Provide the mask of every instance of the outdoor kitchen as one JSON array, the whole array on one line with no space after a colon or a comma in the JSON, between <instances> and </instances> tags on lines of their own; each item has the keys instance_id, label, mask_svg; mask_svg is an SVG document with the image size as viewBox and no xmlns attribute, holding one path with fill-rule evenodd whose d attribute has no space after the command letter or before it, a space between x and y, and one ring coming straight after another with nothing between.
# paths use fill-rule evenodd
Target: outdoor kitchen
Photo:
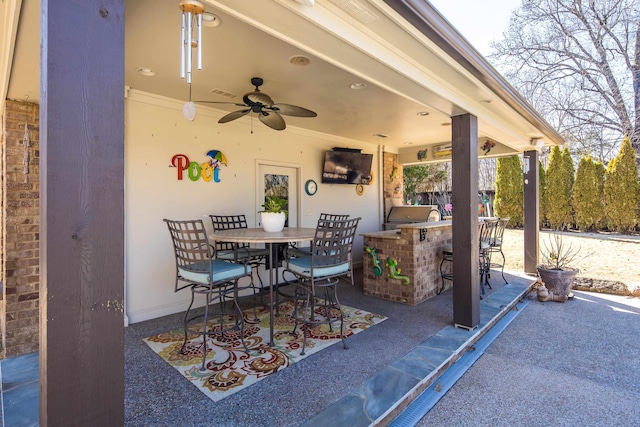
<instances>
[{"instance_id":1,"label":"outdoor kitchen","mask_svg":"<svg viewBox=\"0 0 640 427\"><path fill-rule=\"evenodd\" d=\"M391 207L390 211L384 224L384 230L389 230L396 229L398 225L431 221L440 221L440 214L437 205L400 205Z\"/></svg>"},{"instance_id":2,"label":"outdoor kitchen","mask_svg":"<svg viewBox=\"0 0 640 427\"><path fill-rule=\"evenodd\" d=\"M363 276L363 293L400 303L415 305L442 292L443 286L440 274L440 267L443 245L452 243L452 220L440 221L440 215L435 216L429 206L397 206L391 209L383 231L362 234L364 241ZM423 219L419 222L413 221L419 215ZM447 288L452 285L448 281Z\"/></svg>"}]
</instances>

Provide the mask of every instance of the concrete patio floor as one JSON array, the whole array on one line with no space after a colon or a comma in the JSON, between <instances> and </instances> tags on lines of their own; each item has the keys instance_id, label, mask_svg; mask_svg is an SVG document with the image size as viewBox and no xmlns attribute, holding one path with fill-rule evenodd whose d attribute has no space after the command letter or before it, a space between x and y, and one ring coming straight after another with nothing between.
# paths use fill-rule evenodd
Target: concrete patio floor
<instances>
[{"instance_id":1,"label":"concrete patio floor","mask_svg":"<svg viewBox=\"0 0 640 427\"><path fill-rule=\"evenodd\" d=\"M479 344L501 326L501 321L451 368L441 376L390 425L507 426L552 425L575 426L640 426L640 362L637 356L640 352L640 299L606 294L576 292L576 298L565 303L538 302L532 292L518 306L529 302L484 351ZM283 425L298 425L316 414L307 409L318 387L329 390L336 403L357 385L343 391L335 382L308 383L303 380L320 373L323 363L311 363L303 369L289 368L275 375L272 382L249 387L243 397L233 401L225 399L216 404L205 398L171 369L154 354L132 351L127 341L126 425L136 426L173 425L274 425L284 419ZM4 425L13 427L37 425L37 353L0 361L4 391L3 404L13 418L4 418ZM438 386L465 356L478 352L483 353L449 390ZM437 394L433 408L412 423L399 422L426 393ZM448 312L446 293L422 308L437 317L441 306ZM30 387L36 394L21 396L22 408L14 404L18 395L9 395L17 386ZM331 353L333 359L340 360L356 349L350 337L350 349L344 351L339 346ZM151 375L142 382L135 382L135 374L149 369ZM368 368L360 363L341 374L352 378L357 375L350 371ZM137 342L142 331L127 330L128 339ZM380 334L367 340L365 344L375 348ZM398 331L403 341L412 337L408 331ZM389 346L375 356L395 351ZM171 319L153 321L158 327ZM300 395L292 400L289 389ZM28 415L30 419L19 419L15 415ZM517 311L511 310L504 318L511 317ZM154 326L142 324L138 327L153 329ZM428 321L423 328L428 331L432 326ZM260 387L260 391L250 391L254 387Z\"/></svg>"},{"instance_id":2,"label":"concrete patio floor","mask_svg":"<svg viewBox=\"0 0 640 427\"><path fill-rule=\"evenodd\" d=\"M356 286L341 285L340 296L342 303L387 316L386 321L348 339L349 349L343 350L341 346L332 346L217 403L211 401L148 348L141 338L170 329L181 324L181 313L129 326L125 332L125 424L133 426L164 425L210 425L241 426L282 425L367 425L377 422L387 423L422 390L429 386L526 293L533 279L529 277L508 276L510 284L506 287L499 274L493 274L492 285L481 305L481 326L470 332L452 327L452 294L449 290L416 306L408 306L362 295L361 270L356 270ZM37 353L2 362L3 371L19 373L21 368L36 374L36 378L23 376L24 384L14 382L6 387L3 396L5 411L4 426L37 426Z\"/></svg>"}]
</instances>

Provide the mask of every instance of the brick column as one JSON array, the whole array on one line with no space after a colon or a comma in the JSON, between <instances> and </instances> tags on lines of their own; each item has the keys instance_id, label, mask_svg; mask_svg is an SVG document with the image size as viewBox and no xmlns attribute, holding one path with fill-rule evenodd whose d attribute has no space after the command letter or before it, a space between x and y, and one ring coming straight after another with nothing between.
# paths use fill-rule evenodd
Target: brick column
<instances>
[{"instance_id":1,"label":"brick column","mask_svg":"<svg viewBox=\"0 0 640 427\"><path fill-rule=\"evenodd\" d=\"M0 281L3 285L0 306L2 328L2 350L0 358L10 357L39 350L39 167L39 106L33 103L12 101L7 101L2 122L3 130L2 146L0 150L2 161L1 174L2 198L0 212ZM28 171L25 171L25 123L29 129Z\"/></svg>"},{"instance_id":2,"label":"brick column","mask_svg":"<svg viewBox=\"0 0 640 427\"><path fill-rule=\"evenodd\" d=\"M384 202L384 207L385 220L392 206L401 205L403 201L403 169L402 165L398 164L398 156L399 155L387 152L383 152L383 176L379 177L383 182Z\"/></svg>"}]
</instances>

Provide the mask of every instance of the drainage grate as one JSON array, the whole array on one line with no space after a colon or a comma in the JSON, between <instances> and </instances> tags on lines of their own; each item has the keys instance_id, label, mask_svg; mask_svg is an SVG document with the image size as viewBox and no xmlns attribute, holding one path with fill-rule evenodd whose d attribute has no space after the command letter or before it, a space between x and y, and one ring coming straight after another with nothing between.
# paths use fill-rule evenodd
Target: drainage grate
<instances>
[{"instance_id":1,"label":"drainage grate","mask_svg":"<svg viewBox=\"0 0 640 427\"><path fill-rule=\"evenodd\" d=\"M489 346L504 330L519 313L529 304L530 300L524 299L517 304L507 313L481 338L475 344L475 350L468 351L455 363L450 367L432 384L426 389L399 415L389 424L392 427L404 427L415 426L435 405L444 395L480 357Z\"/></svg>"}]
</instances>

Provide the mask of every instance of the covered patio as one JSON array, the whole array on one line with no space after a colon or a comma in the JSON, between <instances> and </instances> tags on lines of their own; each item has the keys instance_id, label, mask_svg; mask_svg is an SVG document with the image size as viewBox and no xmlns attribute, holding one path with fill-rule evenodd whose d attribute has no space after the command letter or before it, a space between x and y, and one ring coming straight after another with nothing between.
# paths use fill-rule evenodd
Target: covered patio
<instances>
[{"instance_id":1,"label":"covered patio","mask_svg":"<svg viewBox=\"0 0 640 427\"><path fill-rule=\"evenodd\" d=\"M40 210L37 230L39 283L25 286L3 271L3 302L9 310L40 312L28 326L40 330L40 425L70 422L122 423L125 415L125 327L182 311L186 297L171 292L172 261L161 220L164 216L199 218L216 210L252 214L260 207L262 168L283 167L294 170L291 223L310 227L326 206L337 206L363 218L359 232L379 231L390 207L402 197L400 166L436 160L436 150L448 145L453 167L453 244L457 248L452 300L445 323L461 325L469 334L476 334L483 325L478 270L477 237L477 164L480 146L490 139L496 145L491 157L524 152L530 168L525 168L525 271L532 272L537 259L537 142L553 145L563 140L427 2L381 0L337 2L207 0L206 6L223 17L225 32L208 36L209 61L190 87L178 78L179 45L168 41L173 28L178 35L179 12L176 1L115 1L108 6L92 1L72 5L45 1L25 0L4 3L3 51L1 75L4 123L14 126L2 137L20 147L26 127L37 129L39 170L19 167L19 156L8 156L18 163L3 171L4 182L37 193ZM192 122L182 116L182 107L192 92L197 101L221 100L211 86L221 84L239 94L247 90L247 80L257 75L272 83L268 90L276 99L315 108L318 119L287 118L288 128L279 134L248 117L229 123L216 122L239 106L197 103L198 117ZM322 184L317 196L303 195L304 180L319 179L321 154L335 146L352 147L374 154L373 176L378 177L363 195L346 186ZM220 182L180 182L170 159L184 150L191 157L212 149L224 150L231 163ZM314 67L301 72L288 58L302 53L311 58ZM159 78L146 81L139 71L147 62ZM429 317L426 306L401 308ZM348 86L363 81L369 92L356 92ZM356 263L362 262L362 241L356 243ZM33 60L40 44L41 61ZM40 27L40 41L31 29ZM382 351L394 355L392 345ZM7 211L20 216L23 210Z\"/></svg>"},{"instance_id":2,"label":"covered patio","mask_svg":"<svg viewBox=\"0 0 640 427\"><path fill-rule=\"evenodd\" d=\"M179 423L186 426L208 424L231 426L254 425L388 425L422 392L445 382L443 374L465 354L474 353L477 341L491 331L501 319L511 311L528 292L533 279L525 276L508 275L509 285L505 285L497 273L481 304L481 324L477 330L467 331L453 328L450 324L453 297L451 289L417 306L412 307L363 295L361 269L356 269L354 287L345 282L340 285L341 303L389 317L384 322L347 339L348 350L337 343L218 402L213 402L143 343L143 338L175 328L182 323L182 313L130 325L125 334L125 425L165 425ZM28 426L37 421L37 385L31 378L24 378L24 387L14 383L3 397L5 404L5 426ZM420 353L425 368L416 366L416 351ZM37 358L28 357L25 364L37 364ZM354 397L363 393L362 400Z\"/></svg>"}]
</instances>

